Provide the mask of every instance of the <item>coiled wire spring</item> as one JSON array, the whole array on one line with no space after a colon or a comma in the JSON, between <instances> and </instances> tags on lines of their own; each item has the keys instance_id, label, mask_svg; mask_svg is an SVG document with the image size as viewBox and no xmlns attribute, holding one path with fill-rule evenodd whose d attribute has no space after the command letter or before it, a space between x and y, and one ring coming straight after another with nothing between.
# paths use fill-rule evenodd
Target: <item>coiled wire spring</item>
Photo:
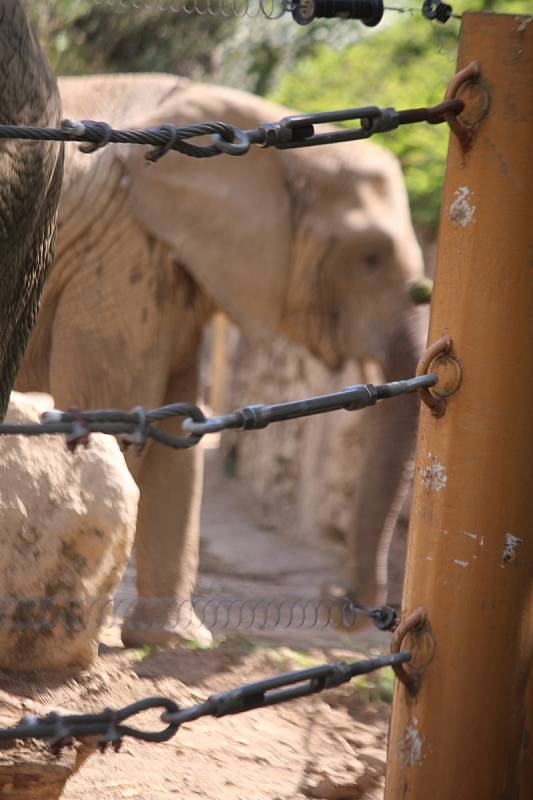
<instances>
[{"instance_id":1,"label":"coiled wire spring","mask_svg":"<svg viewBox=\"0 0 533 800\"><path fill-rule=\"evenodd\" d=\"M262 17L272 20L281 18L284 14L292 11L293 3L289 0L95 0L95 6L106 6L118 9L140 9L152 11L166 11L178 14L232 18L239 17Z\"/></svg>"},{"instance_id":2,"label":"coiled wire spring","mask_svg":"<svg viewBox=\"0 0 533 800\"><path fill-rule=\"evenodd\" d=\"M95 5L118 9L132 9L159 12L172 12L178 14L229 18L262 17L271 20L276 20L287 14L292 14L294 20L300 24L307 24L316 18L331 18L358 19L366 25L373 27L381 21L384 10L388 11L420 13L427 19L444 23L451 17L460 18L453 11L451 6L439 0L423 0L422 9L383 5L383 0L94 0Z\"/></svg>"}]
</instances>

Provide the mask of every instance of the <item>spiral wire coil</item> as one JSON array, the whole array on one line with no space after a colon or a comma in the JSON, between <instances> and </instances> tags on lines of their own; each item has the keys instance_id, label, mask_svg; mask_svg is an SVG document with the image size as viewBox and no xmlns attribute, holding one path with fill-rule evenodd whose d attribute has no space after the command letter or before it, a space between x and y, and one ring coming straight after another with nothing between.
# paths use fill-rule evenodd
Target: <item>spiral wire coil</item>
<instances>
[{"instance_id":1,"label":"spiral wire coil","mask_svg":"<svg viewBox=\"0 0 533 800\"><path fill-rule=\"evenodd\" d=\"M445 23L451 16L459 20L460 16L454 14L451 6L439 0L424 0L421 8L384 5L383 0L366 0L366 4L372 7L371 16L375 16L373 22L365 21L365 15L369 12L363 10L363 6L359 7L358 2L364 4L365 0L352 0L353 9L349 11L344 0L338 0L339 8L335 10L335 3L325 3L331 7L326 13L316 13L316 3L321 0L93 0L96 6L120 10L140 10L158 12L170 12L176 14L230 18L256 18L261 17L271 20L278 20L286 14L292 14L295 21L305 25L316 17L334 17L348 19L358 19L372 26L378 24L381 20L384 10L402 13L420 13L427 19Z\"/></svg>"},{"instance_id":2,"label":"spiral wire coil","mask_svg":"<svg viewBox=\"0 0 533 800\"><path fill-rule=\"evenodd\" d=\"M239 18L248 17L252 18L263 17L270 20L275 20L292 11L292 3L288 0L95 0L95 5L109 7L117 9L127 9L171 12L177 14L231 18Z\"/></svg>"}]
</instances>

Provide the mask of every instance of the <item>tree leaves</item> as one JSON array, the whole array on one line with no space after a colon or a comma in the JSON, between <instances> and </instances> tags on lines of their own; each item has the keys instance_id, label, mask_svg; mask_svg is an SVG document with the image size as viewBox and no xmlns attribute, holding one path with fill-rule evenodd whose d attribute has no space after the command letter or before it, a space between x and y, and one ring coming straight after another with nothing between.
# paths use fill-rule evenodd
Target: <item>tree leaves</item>
<instances>
[{"instance_id":1,"label":"tree leaves","mask_svg":"<svg viewBox=\"0 0 533 800\"><path fill-rule=\"evenodd\" d=\"M122 7L118 2L111 6L98 4L93 0L41 0L30 5L29 15L38 37L56 73L63 75L90 74L102 72L129 72L156 71L170 72L199 79L213 73L216 48L220 41L232 31L236 20L209 16L185 16L168 11L146 8Z\"/></svg>"}]
</instances>

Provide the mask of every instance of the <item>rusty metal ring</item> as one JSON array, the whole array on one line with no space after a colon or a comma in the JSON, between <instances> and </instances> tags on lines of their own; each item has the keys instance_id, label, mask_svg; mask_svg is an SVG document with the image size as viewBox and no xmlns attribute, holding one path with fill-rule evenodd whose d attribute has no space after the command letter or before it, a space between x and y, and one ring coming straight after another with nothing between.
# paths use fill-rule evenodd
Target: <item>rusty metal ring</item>
<instances>
[{"instance_id":1,"label":"rusty metal ring","mask_svg":"<svg viewBox=\"0 0 533 800\"><path fill-rule=\"evenodd\" d=\"M455 75L449 83L444 96L444 101L454 100L460 88L467 82L479 79L480 73L480 67L478 62L473 61ZM463 150L467 150L471 145L473 134L472 130L465 126L456 113L452 112L445 114L446 121L451 129L457 137Z\"/></svg>"},{"instance_id":2,"label":"rusty metal ring","mask_svg":"<svg viewBox=\"0 0 533 800\"><path fill-rule=\"evenodd\" d=\"M439 339L426 349L419 361L416 371L416 376L419 377L426 374L430 371L430 365L439 355L449 355L452 349L453 343L451 337L446 334ZM420 397L424 403L432 412L434 416L439 417L444 414L446 407L446 398L441 396L435 396L427 387L419 390Z\"/></svg>"},{"instance_id":3,"label":"rusty metal ring","mask_svg":"<svg viewBox=\"0 0 533 800\"><path fill-rule=\"evenodd\" d=\"M414 630L419 629L425 624L427 617L427 613L425 607L418 607L400 622L393 635L390 649L392 654L400 652L404 640L407 634ZM415 694L418 690L420 682L420 676L416 669L407 670L405 664L401 663L392 666L394 672L396 676L405 686L410 693Z\"/></svg>"},{"instance_id":4,"label":"rusty metal ring","mask_svg":"<svg viewBox=\"0 0 533 800\"><path fill-rule=\"evenodd\" d=\"M218 150L223 153L234 156L240 156L249 152L251 144L250 139L246 132L237 127L233 126L233 135L234 141L230 141L224 138L221 134L215 133L211 137L213 143Z\"/></svg>"}]
</instances>

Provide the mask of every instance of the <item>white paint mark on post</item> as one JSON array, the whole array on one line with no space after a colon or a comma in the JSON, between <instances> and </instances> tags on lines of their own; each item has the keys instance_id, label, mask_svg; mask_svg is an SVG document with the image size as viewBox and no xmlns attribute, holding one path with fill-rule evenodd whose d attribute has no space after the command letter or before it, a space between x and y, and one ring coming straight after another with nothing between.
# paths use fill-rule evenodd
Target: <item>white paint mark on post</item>
<instances>
[{"instance_id":1,"label":"white paint mark on post","mask_svg":"<svg viewBox=\"0 0 533 800\"><path fill-rule=\"evenodd\" d=\"M522 33L526 30L527 26L533 22L533 16L525 17L523 18L518 16L514 18L518 22L516 29L515 29L517 33Z\"/></svg>"},{"instance_id":2,"label":"white paint mark on post","mask_svg":"<svg viewBox=\"0 0 533 800\"><path fill-rule=\"evenodd\" d=\"M523 540L509 533L506 533L505 538L505 543L503 548L500 563L500 567L505 568L510 563L512 563L516 558L517 553L523 542Z\"/></svg>"},{"instance_id":3,"label":"white paint mark on post","mask_svg":"<svg viewBox=\"0 0 533 800\"><path fill-rule=\"evenodd\" d=\"M471 562L464 560L454 559L454 563L462 567L463 568L465 568L470 565L468 564Z\"/></svg>"},{"instance_id":4,"label":"white paint mark on post","mask_svg":"<svg viewBox=\"0 0 533 800\"><path fill-rule=\"evenodd\" d=\"M469 538L475 541L478 537L477 538L477 534L465 531L464 530L464 535Z\"/></svg>"},{"instance_id":5,"label":"white paint mark on post","mask_svg":"<svg viewBox=\"0 0 533 800\"><path fill-rule=\"evenodd\" d=\"M400 757L401 763L403 767L410 767L418 765L424 759L423 751L424 737L420 736L419 726L419 722L416 716L413 716L406 727L404 736L400 740L399 745Z\"/></svg>"},{"instance_id":6,"label":"white paint mark on post","mask_svg":"<svg viewBox=\"0 0 533 800\"><path fill-rule=\"evenodd\" d=\"M425 467L422 471L422 480L426 489L430 491L442 491L446 486L448 478L445 467L443 464L437 462L434 456L430 452L427 456L433 459L433 463Z\"/></svg>"},{"instance_id":7,"label":"white paint mark on post","mask_svg":"<svg viewBox=\"0 0 533 800\"><path fill-rule=\"evenodd\" d=\"M460 226L465 227L472 222L477 207L473 205L469 201L470 191L469 187L463 186L458 189L454 194L455 199L450 206L448 212L451 221Z\"/></svg>"}]
</instances>

